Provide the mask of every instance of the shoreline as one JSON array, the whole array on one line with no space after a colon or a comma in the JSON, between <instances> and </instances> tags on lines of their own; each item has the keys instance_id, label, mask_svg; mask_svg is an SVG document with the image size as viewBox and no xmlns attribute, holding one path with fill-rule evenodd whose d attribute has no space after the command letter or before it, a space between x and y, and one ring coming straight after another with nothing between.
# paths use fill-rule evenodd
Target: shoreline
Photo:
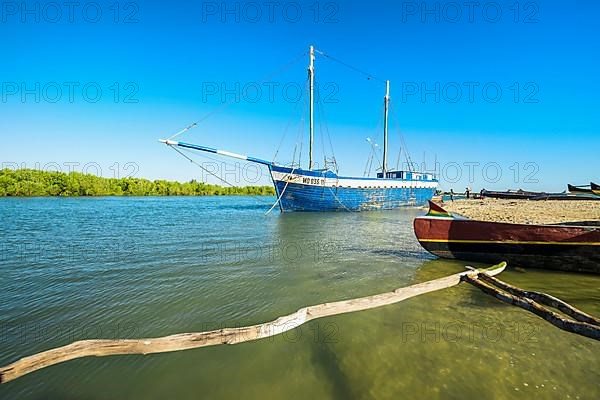
<instances>
[{"instance_id":1,"label":"shoreline","mask_svg":"<svg viewBox=\"0 0 600 400\"><path fill-rule=\"evenodd\" d=\"M44 171L32 169L11 169L5 168L0 170L0 198L5 197L98 197L116 196L140 197L155 196L163 197L178 196L191 196L195 197L208 196L225 196L229 195L242 196L273 196L277 193L272 185L256 185L236 186L231 184L224 186L207 183L193 179L187 182L160 180L162 179L152 180L137 177L109 178L95 175L76 172L65 173L54 171Z\"/></svg>"},{"instance_id":2,"label":"shoreline","mask_svg":"<svg viewBox=\"0 0 600 400\"><path fill-rule=\"evenodd\" d=\"M16 196L0 195L0 199L33 199L37 198L41 199L50 198L60 199L81 198L150 198L154 197L159 198L170 198L181 197L185 198L192 197L276 197L276 194L247 194L233 193L231 194L192 194L188 195L184 194L164 195L157 194L139 195L133 195L127 194L119 195L115 194L105 195L59 195L31 196L26 195L22 196Z\"/></svg>"}]
</instances>

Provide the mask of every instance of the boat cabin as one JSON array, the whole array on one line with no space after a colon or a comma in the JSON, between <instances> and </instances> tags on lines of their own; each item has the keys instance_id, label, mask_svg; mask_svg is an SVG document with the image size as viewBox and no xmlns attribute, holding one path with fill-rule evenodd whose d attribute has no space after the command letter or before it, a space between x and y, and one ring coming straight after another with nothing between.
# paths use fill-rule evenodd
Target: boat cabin
<instances>
[{"instance_id":1,"label":"boat cabin","mask_svg":"<svg viewBox=\"0 0 600 400\"><path fill-rule=\"evenodd\" d=\"M419 181L435 181L434 175L430 173L425 173L409 171L403 171L397 170L399 171L387 171L385 178L390 179L414 180ZM382 179L384 177L382 172L377 173L377 178Z\"/></svg>"}]
</instances>

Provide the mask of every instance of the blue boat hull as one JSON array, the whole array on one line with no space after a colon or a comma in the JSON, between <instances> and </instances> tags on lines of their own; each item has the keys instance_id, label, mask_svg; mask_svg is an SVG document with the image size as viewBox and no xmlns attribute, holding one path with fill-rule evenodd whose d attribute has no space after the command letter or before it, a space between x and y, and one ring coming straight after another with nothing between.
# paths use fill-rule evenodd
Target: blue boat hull
<instances>
[{"instance_id":1,"label":"blue boat hull","mask_svg":"<svg viewBox=\"0 0 600 400\"><path fill-rule=\"evenodd\" d=\"M386 210L404 207L417 206L424 206L433 196L436 188L399 188L377 189L342 188L333 188L321 186L313 186L289 183L286 189L286 182L276 181L275 186L279 195L285 190L279 202L282 211L353 211Z\"/></svg>"},{"instance_id":2,"label":"blue boat hull","mask_svg":"<svg viewBox=\"0 0 600 400\"><path fill-rule=\"evenodd\" d=\"M278 198L281 211L353 211L386 210L407 207L423 206L433 197L438 181L423 181L399 179L356 178L348 177L340 177L328 171L324 172L310 171L276 166L271 169L274 184Z\"/></svg>"}]
</instances>

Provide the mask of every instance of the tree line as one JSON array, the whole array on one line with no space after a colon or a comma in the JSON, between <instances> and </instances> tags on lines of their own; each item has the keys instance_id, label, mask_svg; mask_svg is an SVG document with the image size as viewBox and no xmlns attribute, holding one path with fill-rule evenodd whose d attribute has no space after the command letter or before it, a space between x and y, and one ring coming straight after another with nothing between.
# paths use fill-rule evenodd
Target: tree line
<instances>
[{"instance_id":1,"label":"tree line","mask_svg":"<svg viewBox=\"0 0 600 400\"><path fill-rule=\"evenodd\" d=\"M158 180L153 181L139 178L107 178L75 172L67 173L26 169L1 169L0 174L0 197L17 196L25 197L42 196L204 196L227 195L275 195L275 189L271 186L225 187L203 183L194 180L184 183L174 181Z\"/></svg>"}]
</instances>

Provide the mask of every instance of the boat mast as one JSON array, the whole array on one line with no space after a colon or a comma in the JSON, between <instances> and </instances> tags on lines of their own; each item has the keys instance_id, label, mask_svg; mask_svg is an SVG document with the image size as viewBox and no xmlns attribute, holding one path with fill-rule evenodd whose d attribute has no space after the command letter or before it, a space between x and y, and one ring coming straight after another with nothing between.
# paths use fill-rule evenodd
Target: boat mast
<instances>
[{"instance_id":1,"label":"boat mast","mask_svg":"<svg viewBox=\"0 0 600 400\"><path fill-rule=\"evenodd\" d=\"M383 162L382 166L383 178L386 178L387 166L387 161L388 127L388 123L389 105L390 97L389 93L390 89L389 84L389 79L386 82L386 94L384 98L384 122L383 126L384 128L383 151Z\"/></svg>"},{"instance_id":2,"label":"boat mast","mask_svg":"<svg viewBox=\"0 0 600 400\"><path fill-rule=\"evenodd\" d=\"M309 53L310 63L308 68L309 80L309 133L310 137L309 140L309 170L312 170L313 158L313 149L314 127L314 62L315 58L314 51L314 47L311 44Z\"/></svg>"}]
</instances>

